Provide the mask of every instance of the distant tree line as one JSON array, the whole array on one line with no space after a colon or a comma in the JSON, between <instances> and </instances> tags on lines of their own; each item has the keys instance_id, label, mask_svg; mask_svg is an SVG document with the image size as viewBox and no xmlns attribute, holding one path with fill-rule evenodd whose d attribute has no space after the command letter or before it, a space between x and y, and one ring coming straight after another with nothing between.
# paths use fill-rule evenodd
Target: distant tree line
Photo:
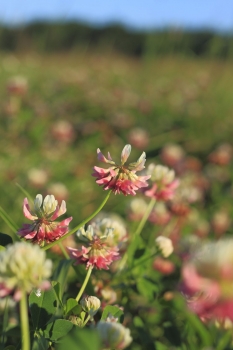
<instances>
[{"instance_id":1,"label":"distant tree line","mask_svg":"<svg viewBox=\"0 0 233 350\"><path fill-rule=\"evenodd\" d=\"M43 52L48 52L74 50L82 49L89 50L93 49L118 51L127 55L152 57L156 56L177 54L187 56L199 56L223 58L228 58L233 56L233 34L218 34L208 30L196 31L186 31L175 29L169 29L149 31L136 31L128 29L118 24L114 24L102 27L96 27L81 23L73 22L35 22L23 26L15 27L0 25L0 51L36 50Z\"/></svg>"}]
</instances>

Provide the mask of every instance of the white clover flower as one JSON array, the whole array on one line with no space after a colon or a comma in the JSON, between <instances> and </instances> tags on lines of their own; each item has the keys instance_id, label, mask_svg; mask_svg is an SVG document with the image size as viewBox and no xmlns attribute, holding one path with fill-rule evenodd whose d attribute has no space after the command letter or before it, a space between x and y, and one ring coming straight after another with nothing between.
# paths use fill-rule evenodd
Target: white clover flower
<instances>
[{"instance_id":1,"label":"white clover flower","mask_svg":"<svg viewBox=\"0 0 233 350\"><path fill-rule=\"evenodd\" d=\"M198 250L194 256L193 261L198 272L198 273L207 278L213 278L217 280L221 280L223 281L228 279L232 286L233 266L233 239L224 239L216 242L211 242L204 245Z\"/></svg>"},{"instance_id":2,"label":"white clover flower","mask_svg":"<svg viewBox=\"0 0 233 350\"><path fill-rule=\"evenodd\" d=\"M172 254L174 247L173 249L173 245L171 239L168 238L163 236L158 236L155 240L156 243L159 249L160 249L163 256L164 257L166 258Z\"/></svg>"},{"instance_id":3,"label":"white clover flower","mask_svg":"<svg viewBox=\"0 0 233 350\"><path fill-rule=\"evenodd\" d=\"M114 322L111 322L99 321L96 328L100 336L103 343L104 349L124 349L132 342L132 338L130 334L130 330L122 325L122 324Z\"/></svg>"},{"instance_id":4,"label":"white clover flower","mask_svg":"<svg viewBox=\"0 0 233 350\"><path fill-rule=\"evenodd\" d=\"M101 230L97 228L95 224L91 224L93 225L88 225L87 230L85 230L84 226L79 229L76 234L79 239L85 242L89 242L94 240L97 237L102 240L106 240L111 232L114 230L113 228L105 227L104 228L101 232Z\"/></svg>"},{"instance_id":5,"label":"white clover flower","mask_svg":"<svg viewBox=\"0 0 233 350\"><path fill-rule=\"evenodd\" d=\"M170 184L175 178L175 174L174 170L162 165L156 165L152 163L148 166L147 173L151 175L151 181L154 182L161 182L164 184Z\"/></svg>"},{"instance_id":6,"label":"white clover flower","mask_svg":"<svg viewBox=\"0 0 233 350\"><path fill-rule=\"evenodd\" d=\"M82 298L80 301L80 303L84 311L88 313L91 317L92 318L98 311L101 305L101 303L99 299L97 297L93 296L89 296Z\"/></svg>"},{"instance_id":7,"label":"white clover flower","mask_svg":"<svg viewBox=\"0 0 233 350\"><path fill-rule=\"evenodd\" d=\"M175 174L174 170L161 165L156 165L152 163L153 164L150 164L147 170L147 173L150 174L151 178L152 187L145 191L145 195L152 198L157 200L158 201L166 201L171 199L174 197L175 191L179 185L179 181L176 177L175 179Z\"/></svg>"},{"instance_id":8,"label":"white clover flower","mask_svg":"<svg viewBox=\"0 0 233 350\"><path fill-rule=\"evenodd\" d=\"M8 291L23 291L29 293L34 288L38 289L39 288L43 289L48 287L49 283L46 279L50 277L52 270L52 264L51 260L46 260L46 256L44 251L39 248L39 246L26 243L27 242L19 242L8 246L5 250L0 252L0 285L2 290L4 289Z\"/></svg>"},{"instance_id":9,"label":"white clover flower","mask_svg":"<svg viewBox=\"0 0 233 350\"><path fill-rule=\"evenodd\" d=\"M103 213L103 214L98 216L96 220L92 223L93 226L95 231L97 232L98 236L106 235L106 242L111 246L116 246L121 247L123 243L127 241L128 237L127 232L124 221L121 218L121 217L115 214L110 214Z\"/></svg>"},{"instance_id":10,"label":"white clover flower","mask_svg":"<svg viewBox=\"0 0 233 350\"><path fill-rule=\"evenodd\" d=\"M137 217L137 216L142 217L146 210L148 206L147 202L144 199L140 198L135 198L133 199L132 199L129 205L129 209L131 214Z\"/></svg>"}]
</instances>

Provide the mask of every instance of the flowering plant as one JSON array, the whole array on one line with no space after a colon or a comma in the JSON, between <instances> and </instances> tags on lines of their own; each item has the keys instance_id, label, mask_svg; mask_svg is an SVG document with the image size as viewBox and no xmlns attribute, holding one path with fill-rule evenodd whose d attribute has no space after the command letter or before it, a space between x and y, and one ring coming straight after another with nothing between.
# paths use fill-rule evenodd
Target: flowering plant
<instances>
[{"instance_id":1,"label":"flowering plant","mask_svg":"<svg viewBox=\"0 0 233 350\"><path fill-rule=\"evenodd\" d=\"M6 349L17 349L17 343L21 343L21 350L41 349L50 350L93 350L140 349L164 349L162 342L169 344L162 333L149 331L150 323L160 325L160 329L166 328L165 316L176 309L183 318L177 321L177 327L187 319L195 325L190 334L198 338L199 330L203 337L195 343L207 346L210 342L209 335L202 323L215 322L219 331L227 327L232 329L233 315L233 303L232 284L233 277L232 240L224 240L217 243L200 244L198 237L183 240L181 231L184 226L199 222L197 212L192 212L186 196L185 203L189 210L174 209L174 205L183 205L181 193L177 203L176 190L180 182L173 171L163 166L151 164L148 175L137 176L135 172L143 170L146 158L144 151L137 162L125 165L132 147L126 144L121 155L121 164L117 165L109 155L106 159L98 148L98 159L110 165L108 169L94 167L94 175L97 179L97 184L109 191L100 206L90 215L73 228L68 228L73 218L68 217L59 222L59 217L66 214L66 204L63 199L59 201L52 193L44 196L37 194L32 206L28 194L23 203L23 215L32 222L24 224L19 229L12 220L5 212L0 211L1 216L14 232L12 236L1 233L0 268L0 309L4 316L2 343ZM129 219L129 227L125 224L125 220L113 213L101 212L112 192L116 194L133 195L140 192L141 197L131 202L125 212ZM15 325L18 333L16 342L12 337L11 332ZM178 277L181 270L181 280L178 284ZM149 178L152 185L147 189ZM146 340L140 340L141 333Z\"/></svg>"}]
</instances>

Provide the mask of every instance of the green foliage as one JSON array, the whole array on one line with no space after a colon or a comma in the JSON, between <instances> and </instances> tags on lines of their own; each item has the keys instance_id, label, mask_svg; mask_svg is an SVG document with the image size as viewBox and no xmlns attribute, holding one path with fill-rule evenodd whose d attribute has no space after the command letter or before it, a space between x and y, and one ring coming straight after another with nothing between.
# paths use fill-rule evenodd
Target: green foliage
<instances>
[{"instance_id":1,"label":"green foliage","mask_svg":"<svg viewBox=\"0 0 233 350\"><path fill-rule=\"evenodd\" d=\"M54 315L57 309L57 306L58 302L56 294L53 288L49 289L51 290L45 291L40 291L38 295L37 295L35 291L31 292L30 296L29 297L29 306L33 324L34 331L35 330L45 329L46 325L48 322Z\"/></svg>"},{"instance_id":2,"label":"green foliage","mask_svg":"<svg viewBox=\"0 0 233 350\"><path fill-rule=\"evenodd\" d=\"M100 340L98 334L93 330L84 330L77 327L74 327L72 331L57 344L56 343L55 349L58 350L68 350L66 349L73 350L99 350L101 349L100 344Z\"/></svg>"},{"instance_id":3,"label":"green foliage","mask_svg":"<svg viewBox=\"0 0 233 350\"><path fill-rule=\"evenodd\" d=\"M77 299L69 298L66 303L65 308L65 315L68 316L71 314L78 315L80 314L82 309L81 305L78 304L76 300Z\"/></svg>"},{"instance_id":4,"label":"green foliage","mask_svg":"<svg viewBox=\"0 0 233 350\"><path fill-rule=\"evenodd\" d=\"M0 26L0 49L13 51L18 50L24 50L30 48L34 50L38 50L42 52L54 52L68 50L78 50L95 49L103 51L116 51L128 55L147 58L168 55L197 56L220 57L224 58L232 56L233 39L231 35L218 34L212 31L203 30L201 31L186 31L169 28L162 30L145 31L141 30L134 31L124 27L119 24L113 24L102 27L91 26L83 23L73 22L55 22L51 23L41 22L34 22L22 27L12 28Z\"/></svg>"},{"instance_id":5,"label":"green foliage","mask_svg":"<svg viewBox=\"0 0 233 350\"><path fill-rule=\"evenodd\" d=\"M124 312L116 306L109 305L104 308L101 318L101 320L105 321L109 316L113 316L113 317L118 319L118 322L123 323L124 319Z\"/></svg>"},{"instance_id":6,"label":"green foliage","mask_svg":"<svg viewBox=\"0 0 233 350\"><path fill-rule=\"evenodd\" d=\"M53 321L48 323L45 328L43 333L44 337L48 339L53 342L56 342L61 338L67 335L71 330L74 326L75 325L71 322L67 320L59 319Z\"/></svg>"},{"instance_id":7,"label":"green foliage","mask_svg":"<svg viewBox=\"0 0 233 350\"><path fill-rule=\"evenodd\" d=\"M13 243L13 241L11 237L11 236L8 235L0 232L0 246L4 247L8 245L9 244Z\"/></svg>"},{"instance_id":8,"label":"green foliage","mask_svg":"<svg viewBox=\"0 0 233 350\"><path fill-rule=\"evenodd\" d=\"M42 336L38 336L40 337L35 338L32 345L32 350L47 350L49 347L49 341Z\"/></svg>"}]
</instances>

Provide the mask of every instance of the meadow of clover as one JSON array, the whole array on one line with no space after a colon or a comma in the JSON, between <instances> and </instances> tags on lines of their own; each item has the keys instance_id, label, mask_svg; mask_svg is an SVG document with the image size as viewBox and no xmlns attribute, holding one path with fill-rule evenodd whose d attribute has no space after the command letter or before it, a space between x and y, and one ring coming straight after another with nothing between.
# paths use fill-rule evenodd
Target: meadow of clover
<instances>
[{"instance_id":1,"label":"meadow of clover","mask_svg":"<svg viewBox=\"0 0 233 350\"><path fill-rule=\"evenodd\" d=\"M0 139L0 349L17 350L101 350L105 349L152 350L233 350L233 200L233 143L233 61L223 59L170 56L162 57L132 57L114 52L77 50L67 53L3 52L0 57L0 116L1 120Z\"/></svg>"}]
</instances>

